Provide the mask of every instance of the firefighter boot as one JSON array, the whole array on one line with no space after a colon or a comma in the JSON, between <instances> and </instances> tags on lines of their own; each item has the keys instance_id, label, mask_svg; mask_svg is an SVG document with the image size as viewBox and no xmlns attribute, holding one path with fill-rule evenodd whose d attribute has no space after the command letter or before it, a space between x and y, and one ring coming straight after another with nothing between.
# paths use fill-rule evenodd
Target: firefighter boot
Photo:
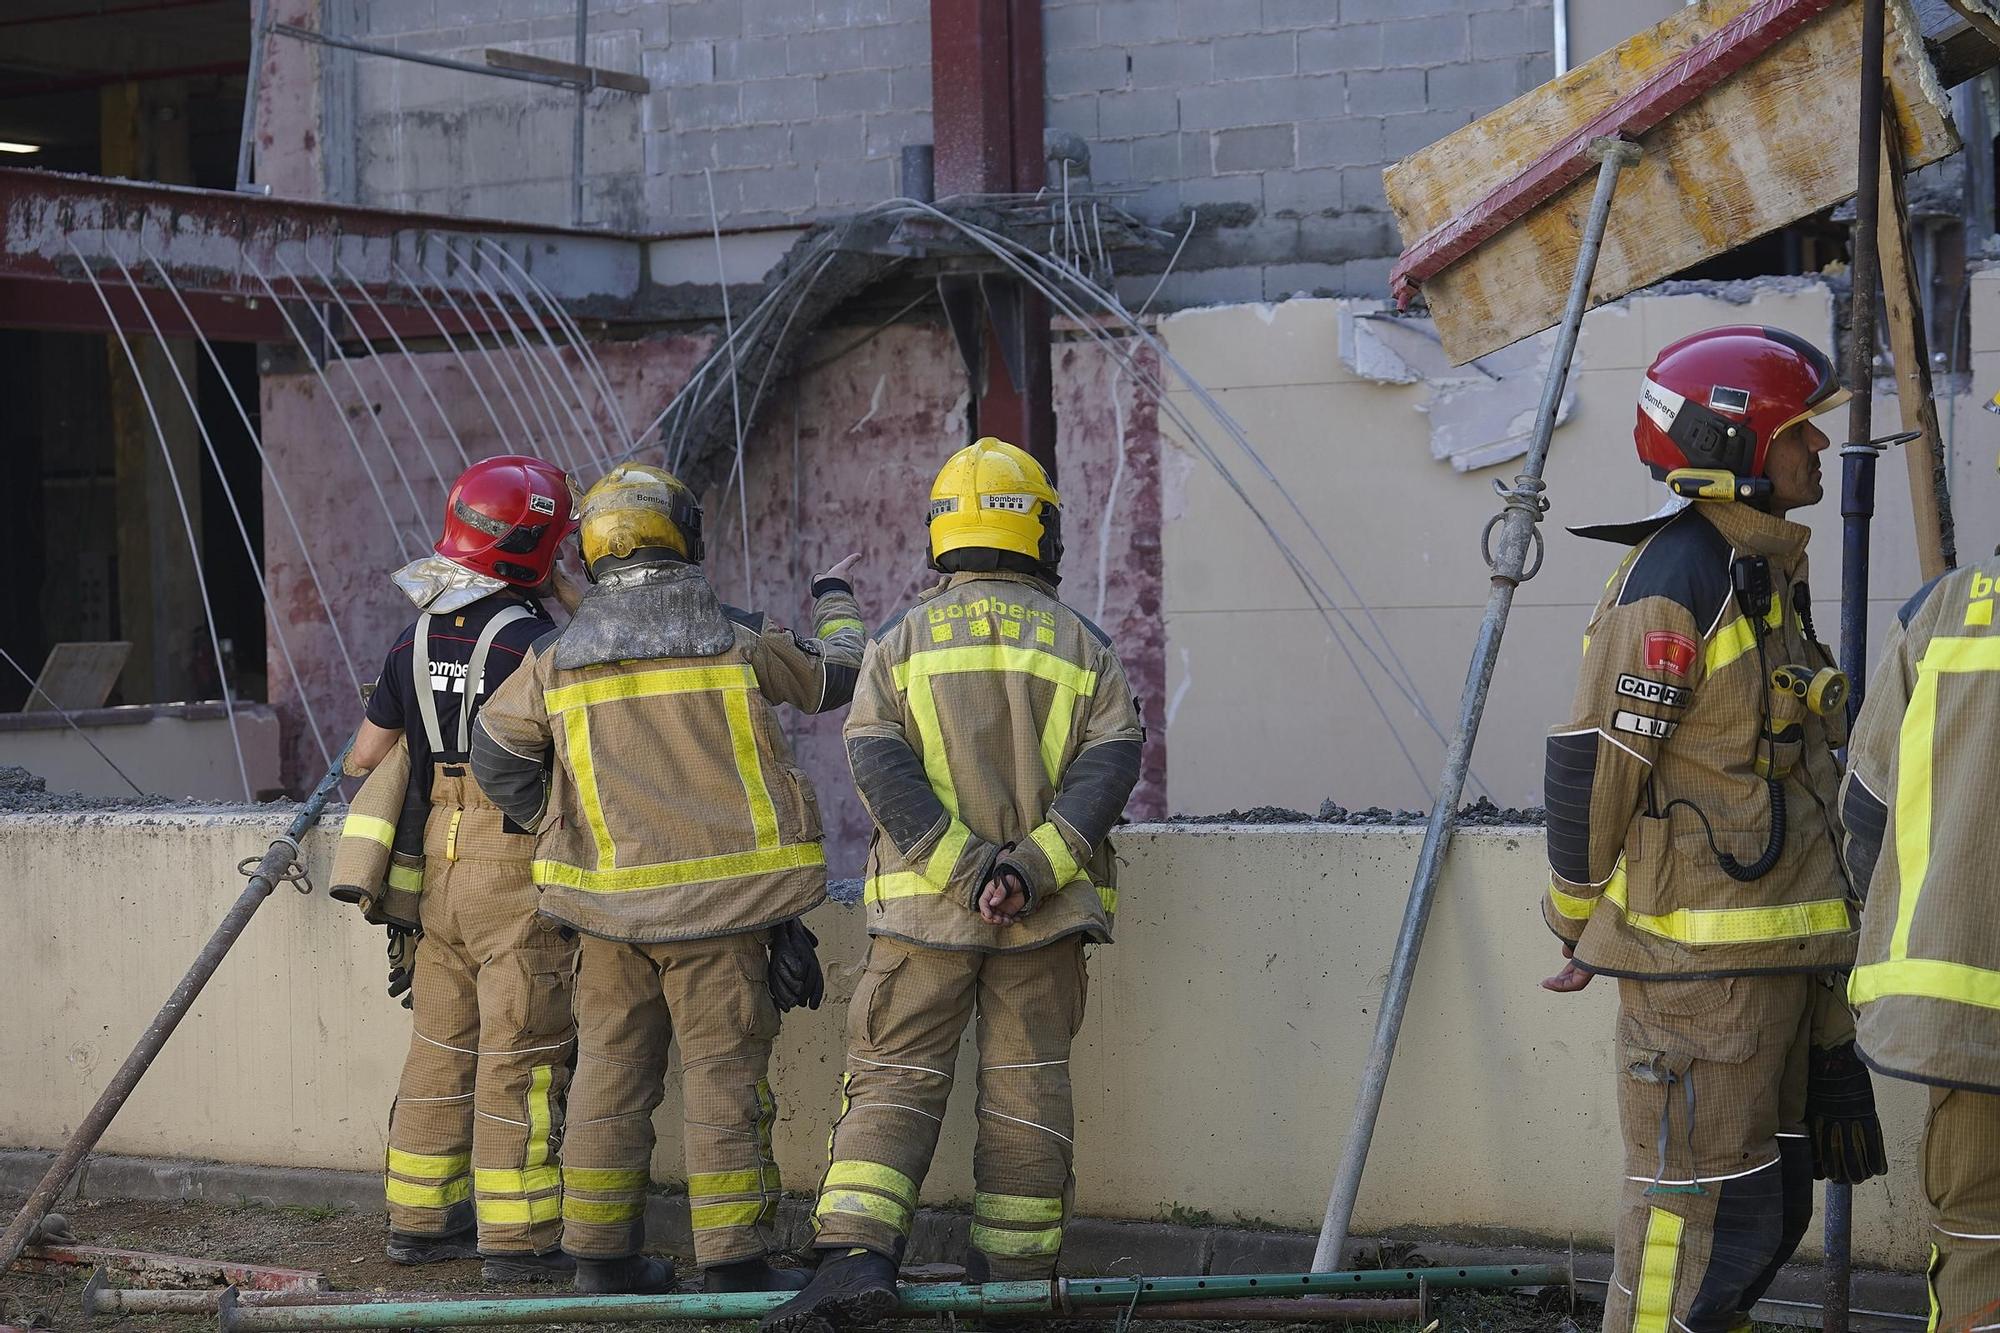
<instances>
[{"instance_id":1,"label":"firefighter boot","mask_svg":"<svg viewBox=\"0 0 2000 1333\"><path fill-rule=\"evenodd\" d=\"M896 1260L871 1250L857 1248L824 1259L811 1280L799 1294L764 1318L759 1333L824 1333L827 1328L842 1330L873 1325L895 1312L898 1303Z\"/></svg>"},{"instance_id":2,"label":"firefighter boot","mask_svg":"<svg viewBox=\"0 0 2000 1333\"><path fill-rule=\"evenodd\" d=\"M759 1257L703 1267L703 1290L710 1294L743 1292L798 1291L806 1287L812 1275L803 1269L774 1267L766 1258Z\"/></svg>"},{"instance_id":3,"label":"firefighter boot","mask_svg":"<svg viewBox=\"0 0 2000 1333\"><path fill-rule=\"evenodd\" d=\"M576 1272L576 1259L558 1248L547 1253L513 1252L488 1253L483 1255L482 1280L485 1285L497 1286L566 1281Z\"/></svg>"},{"instance_id":4,"label":"firefighter boot","mask_svg":"<svg viewBox=\"0 0 2000 1333\"><path fill-rule=\"evenodd\" d=\"M578 1258L576 1262L574 1287L577 1291L590 1294L657 1294L671 1292L675 1284L675 1269L670 1261L646 1255L633 1255L615 1259Z\"/></svg>"},{"instance_id":5,"label":"firefighter boot","mask_svg":"<svg viewBox=\"0 0 2000 1333\"><path fill-rule=\"evenodd\" d=\"M479 1257L473 1227L467 1227L462 1231L444 1236L420 1236L391 1230L385 1252L389 1260L400 1265L417 1266Z\"/></svg>"}]
</instances>

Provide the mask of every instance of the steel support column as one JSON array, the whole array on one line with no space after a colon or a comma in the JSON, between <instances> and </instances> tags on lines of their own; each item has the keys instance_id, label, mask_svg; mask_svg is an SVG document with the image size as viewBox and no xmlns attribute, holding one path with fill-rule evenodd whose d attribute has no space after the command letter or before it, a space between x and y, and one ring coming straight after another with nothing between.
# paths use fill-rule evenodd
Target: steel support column
<instances>
[{"instance_id":1,"label":"steel support column","mask_svg":"<svg viewBox=\"0 0 2000 1333\"><path fill-rule=\"evenodd\" d=\"M933 88L936 193L940 196L1035 192L1044 185L1043 136L1044 74L1040 0L932 0ZM968 438L994 434L1022 446L1055 476L1055 420L1052 399L1049 311L1045 300L1014 279L986 278L981 283L986 298L976 348L968 349L968 371L974 392L968 419Z\"/></svg>"}]
</instances>

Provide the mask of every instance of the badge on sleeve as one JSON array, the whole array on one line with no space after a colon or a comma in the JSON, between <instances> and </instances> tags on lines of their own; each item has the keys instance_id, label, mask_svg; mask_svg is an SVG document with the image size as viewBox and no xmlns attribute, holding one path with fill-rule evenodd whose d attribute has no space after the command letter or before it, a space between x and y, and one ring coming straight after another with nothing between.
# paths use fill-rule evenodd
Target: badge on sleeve
<instances>
[{"instance_id":1,"label":"badge on sleeve","mask_svg":"<svg viewBox=\"0 0 2000 1333\"><path fill-rule=\"evenodd\" d=\"M1698 645L1688 637L1674 632L1655 631L1646 633L1643 640L1644 662L1647 669L1667 672L1684 677L1689 675L1697 658Z\"/></svg>"}]
</instances>

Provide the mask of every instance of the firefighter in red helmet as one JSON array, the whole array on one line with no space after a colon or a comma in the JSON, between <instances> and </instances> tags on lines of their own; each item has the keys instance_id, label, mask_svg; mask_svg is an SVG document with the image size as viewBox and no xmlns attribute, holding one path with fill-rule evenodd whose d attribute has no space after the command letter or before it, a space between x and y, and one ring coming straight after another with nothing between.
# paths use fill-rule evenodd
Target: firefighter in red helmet
<instances>
[{"instance_id":1,"label":"firefighter in red helmet","mask_svg":"<svg viewBox=\"0 0 2000 1333\"><path fill-rule=\"evenodd\" d=\"M1846 400L1827 356L1787 331L1743 324L1692 334L1659 352L1640 389L1635 434L1639 457L1676 497L1668 510L1639 522L1577 530L1631 546L1590 621L1571 719L1548 736L1545 787L1552 878L1542 908L1568 963L1543 985L1558 992L1580 991L1598 973L1618 978L1617 1075L1624 1183L1605 1329L1622 1333L1717 1333L1740 1328L1810 1224L1814 1178L1859 1181L1884 1170L1881 1133L1839 979L1855 960L1855 912L1836 843L1837 746L1845 740L1844 681L1814 630L1806 578L1808 529L1786 516L1823 498L1819 455L1829 443L1812 419Z\"/></svg>"},{"instance_id":2,"label":"firefighter in red helmet","mask_svg":"<svg viewBox=\"0 0 2000 1333\"><path fill-rule=\"evenodd\" d=\"M508 455L475 462L452 486L435 551L392 575L419 613L389 650L350 761L351 773L376 772L356 798L336 856L335 885L351 883L341 868L371 856L387 880L361 898L381 909L369 917L391 926L392 996L408 989L414 1032L389 1124L386 1170L390 1260L415 1265L480 1255L486 1280L495 1284L569 1278L574 1264L561 1250L558 1147L574 1034L569 995L576 947L572 933L539 916L531 870L535 830L513 824L478 788L469 770L469 735L480 707L522 662L532 644L554 628L539 599L552 594L573 606L575 590L557 568L558 549L578 524L576 488L563 470L537 458Z\"/></svg>"}]
</instances>

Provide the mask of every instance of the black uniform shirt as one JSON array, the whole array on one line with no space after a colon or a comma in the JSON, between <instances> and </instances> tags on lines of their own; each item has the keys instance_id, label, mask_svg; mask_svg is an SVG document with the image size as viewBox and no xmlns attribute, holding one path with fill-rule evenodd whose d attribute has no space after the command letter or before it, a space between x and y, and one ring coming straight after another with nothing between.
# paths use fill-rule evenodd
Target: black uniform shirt
<instances>
[{"instance_id":1,"label":"black uniform shirt","mask_svg":"<svg viewBox=\"0 0 2000 1333\"><path fill-rule=\"evenodd\" d=\"M534 616L504 625L489 648L478 704L489 698L522 662L530 646L554 625L536 601L515 592L495 592L457 611L432 617L428 639L432 689L442 742L447 748L455 745L469 664L482 630L493 616L509 605L524 605ZM428 802L434 762L466 763L468 754L449 749L439 754L432 754L414 692L414 620L398 637L388 655L366 711L368 720L385 729L402 729L407 740L415 785Z\"/></svg>"}]
</instances>

